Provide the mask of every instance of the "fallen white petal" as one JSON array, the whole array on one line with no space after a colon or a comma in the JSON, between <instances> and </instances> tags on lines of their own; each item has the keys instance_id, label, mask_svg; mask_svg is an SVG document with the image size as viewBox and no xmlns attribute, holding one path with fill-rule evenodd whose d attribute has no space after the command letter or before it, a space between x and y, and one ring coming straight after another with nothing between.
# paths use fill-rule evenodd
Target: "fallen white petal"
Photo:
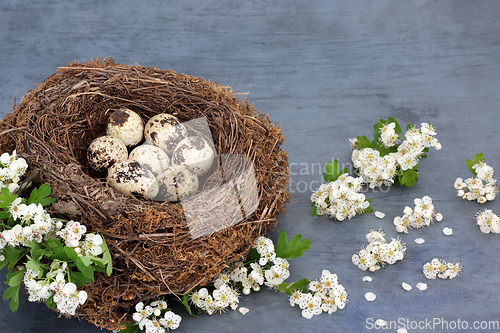
<instances>
[{"instance_id":1,"label":"fallen white petal","mask_svg":"<svg viewBox=\"0 0 500 333\"><path fill-rule=\"evenodd\" d=\"M368 276L364 276L366 277L363 277L363 281L370 282L372 281L372 277Z\"/></svg>"},{"instance_id":2,"label":"fallen white petal","mask_svg":"<svg viewBox=\"0 0 500 333\"><path fill-rule=\"evenodd\" d=\"M367 292L365 295L365 299L368 301L374 301L376 299L376 295L375 294L371 292Z\"/></svg>"},{"instance_id":3,"label":"fallen white petal","mask_svg":"<svg viewBox=\"0 0 500 333\"><path fill-rule=\"evenodd\" d=\"M423 244L425 241L425 239L421 238L417 238L413 241L415 241L415 243L419 244Z\"/></svg>"},{"instance_id":4,"label":"fallen white petal","mask_svg":"<svg viewBox=\"0 0 500 333\"><path fill-rule=\"evenodd\" d=\"M397 331L397 333L407 333L408 332L406 328L399 328Z\"/></svg>"},{"instance_id":5,"label":"fallen white petal","mask_svg":"<svg viewBox=\"0 0 500 333\"><path fill-rule=\"evenodd\" d=\"M249 312L249 309L245 307L239 307L239 312L243 315L244 315Z\"/></svg>"},{"instance_id":6,"label":"fallen white petal","mask_svg":"<svg viewBox=\"0 0 500 333\"><path fill-rule=\"evenodd\" d=\"M453 229L446 227L443 229L443 233L448 236L453 234Z\"/></svg>"},{"instance_id":7,"label":"fallen white petal","mask_svg":"<svg viewBox=\"0 0 500 333\"><path fill-rule=\"evenodd\" d=\"M410 291L412 288L412 286L407 283L403 282L402 285L403 289L407 291Z\"/></svg>"},{"instance_id":8,"label":"fallen white petal","mask_svg":"<svg viewBox=\"0 0 500 333\"><path fill-rule=\"evenodd\" d=\"M377 210L374 214L375 216L381 219L385 217L385 213L378 211Z\"/></svg>"},{"instance_id":9,"label":"fallen white petal","mask_svg":"<svg viewBox=\"0 0 500 333\"><path fill-rule=\"evenodd\" d=\"M377 319L375 322L376 325L381 328L384 327L386 327L388 323L386 323L388 322L382 319Z\"/></svg>"},{"instance_id":10,"label":"fallen white petal","mask_svg":"<svg viewBox=\"0 0 500 333\"><path fill-rule=\"evenodd\" d=\"M421 290L423 291L427 289L427 284L425 283L417 283L417 286L416 284L417 289Z\"/></svg>"}]
</instances>

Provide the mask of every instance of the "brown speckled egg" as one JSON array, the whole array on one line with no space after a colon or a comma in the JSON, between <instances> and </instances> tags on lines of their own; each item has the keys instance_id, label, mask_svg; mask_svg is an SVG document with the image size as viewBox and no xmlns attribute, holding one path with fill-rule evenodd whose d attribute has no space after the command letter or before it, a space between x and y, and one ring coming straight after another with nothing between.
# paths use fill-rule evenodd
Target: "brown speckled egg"
<instances>
[{"instance_id":1,"label":"brown speckled egg","mask_svg":"<svg viewBox=\"0 0 500 333\"><path fill-rule=\"evenodd\" d=\"M151 171L137 162L135 161L128 160L126 161L122 161L116 162L113 166L108 169L107 182L112 188L121 193L131 195L139 195L146 198L154 198L158 193L158 183L155 177Z\"/></svg>"},{"instance_id":2,"label":"brown speckled egg","mask_svg":"<svg viewBox=\"0 0 500 333\"><path fill-rule=\"evenodd\" d=\"M124 143L119 139L114 137L106 136L102 136L92 141L88 148L87 152L87 156L89 164L94 171L102 172L104 171L116 162L122 160L126 160L128 156L128 152L126 147Z\"/></svg>"},{"instance_id":3,"label":"brown speckled egg","mask_svg":"<svg viewBox=\"0 0 500 333\"><path fill-rule=\"evenodd\" d=\"M195 137L188 137L179 142L174 151L172 157L172 164L179 165L185 165L192 169L198 176L203 176L209 171L213 163L214 157L214 151L206 140L200 137L193 136Z\"/></svg>"},{"instance_id":4,"label":"brown speckled egg","mask_svg":"<svg viewBox=\"0 0 500 333\"><path fill-rule=\"evenodd\" d=\"M154 199L160 201L180 201L184 196L195 193L198 189L199 184L197 175L192 170L186 166L174 165L165 170L164 172L157 177L159 188L158 196Z\"/></svg>"},{"instance_id":5,"label":"brown speckled egg","mask_svg":"<svg viewBox=\"0 0 500 333\"><path fill-rule=\"evenodd\" d=\"M146 124L144 130L145 140L164 150L167 154L171 154L180 141L187 136L187 131L184 125L173 115L163 113L153 116Z\"/></svg>"},{"instance_id":6,"label":"brown speckled egg","mask_svg":"<svg viewBox=\"0 0 500 333\"><path fill-rule=\"evenodd\" d=\"M129 109L124 108L119 110L114 111L109 117L107 123L107 128L106 135L116 137L123 141L126 146L133 146L137 144L142 140L143 136L144 127L143 122L141 118L138 114L133 111Z\"/></svg>"},{"instance_id":7,"label":"brown speckled egg","mask_svg":"<svg viewBox=\"0 0 500 333\"><path fill-rule=\"evenodd\" d=\"M170 159L168 155L163 150L158 147L152 145L144 144L133 149L129 156L129 160L133 160L139 162L141 165L146 167L151 170L156 177L169 167L170 163Z\"/></svg>"}]
</instances>

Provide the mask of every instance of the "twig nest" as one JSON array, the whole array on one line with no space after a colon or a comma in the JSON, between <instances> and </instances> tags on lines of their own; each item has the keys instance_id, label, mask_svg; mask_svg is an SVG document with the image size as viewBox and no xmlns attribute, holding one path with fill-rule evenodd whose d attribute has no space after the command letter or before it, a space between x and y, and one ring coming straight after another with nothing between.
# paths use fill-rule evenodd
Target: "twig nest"
<instances>
[{"instance_id":1,"label":"twig nest","mask_svg":"<svg viewBox=\"0 0 500 333\"><path fill-rule=\"evenodd\" d=\"M187 136L187 131L184 125L180 122L178 118L169 114L162 113L151 117L145 126L144 131L145 140L164 150L167 154L171 154L174 150L179 142Z\"/></svg>"},{"instance_id":2,"label":"twig nest","mask_svg":"<svg viewBox=\"0 0 500 333\"><path fill-rule=\"evenodd\" d=\"M183 197L194 193L198 190L199 182L197 175L189 167L182 165L173 165L160 174L157 178L159 189L158 195L155 199L159 201L179 201Z\"/></svg>"},{"instance_id":3,"label":"twig nest","mask_svg":"<svg viewBox=\"0 0 500 333\"><path fill-rule=\"evenodd\" d=\"M61 68L25 96L0 124L3 134L0 138L1 151L16 150L18 155L25 158L30 168L39 168L41 181L52 185L58 202L50 208L64 218L76 218L90 230L101 233L105 239L113 258L113 275L97 272L93 284L84 287L90 301L77 310L77 316L107 330L122 330L128 322L136 304L168 294L182 296L197 286L206 285L228 265L245 258L254 241L276 225L278 214L283 213L291 195L287 189L289 169L287 153L281 148L284 138L280 128L266 115L255 109L252 104L239 98L229 87L165 69L119 64L109 58L83 63L75 62ZM234 177L234 183L226 183L217 173L206 179L200 178L199 188L204 190L181 203L166 203L123 194L105 184L106 179L91 168L87 159L87 150L93 140L105 134L110 111L128 108L139 114L145 124L159 114L166 113L176 116L185 126L190 136L212 137L216 156L229 156L225 163L214 159L214 165L239 175L251 169L239 160L251 160L252 177ZM221 228L215 228L206 221L213 221L214 212L203 210L209 204L216 209L215 216L220 216ZM236 204L232 206L222 206L214 201L220 198ZM185 207L190 208L191 218L185 215ZM200 118L206 122L207 127L195 120ZM242 219L241 205L246 213ZM193 219L200 223L193 226ZM234 194L224 196L227 191Z\"/></svg>"},{"instance_id":4,"label":"twig nest","mask_svg":"<svg viewBox=\"0 0 500 333\"><path fill-rule=\"evenodd\" d=\"M129 156L129 160L132 160L137 162L149 169L154 175L156 177L160 174L167 168L170 166L170 158L163 150L158 147L152 145L144 144L133 149Z\"/></svg>"},{"instance_id":5,"label":"twig nest","mask_svg":"<svg viewBox=\"0 0 500 333\"><path fill-rule=\"evenodd\" d=\"M152 171L135 161L128 160L126 161L120 161L114 164L108 169L107 180L108 184L117 191L124 194L133 195L139 195L143 197L152 199L157 195L159 190L158 183Z\"/></svg>"},{"instance_id":6,"label":"twig nest","mask_svg":"<svg viewBox=\"0 0 500 333\"><path fill-rule=\"evenodd\" d=\"M144 126L141 118L138 114L131 110L126 108L122 108L124 109L117 110L112 113L108 119L107 124L106 135L118 138L128 147L136 145L143 139Z\"/></svg>"},{"instance_id":7,"label":"twig nest","mask_svg":"<svg viewBox=\"0 0 500 333\"><path fill-rule=\"evenodd\" d=\"M102 136L92 141L88 148L87 153L87 157L89 164L91 168L98 172L102 172L104 171L118 161L127 159L128 155L127 147L125 145L120 139L114 137L108 136Z\"/></svg>"},{"instance_id":8,"label":"twig nest","mask_svg":"<svg viewBox=\"0 0 500 333\"><path fill-rule=\"evenodd\" d=\"M207 141L200 137L187 137L180 141L173 152L172 159L172 164L177 165L186 165L191 169L199 176L203 176L209 171L212 166L214 158L214 152Z\"/></svg>"}]
</instances>

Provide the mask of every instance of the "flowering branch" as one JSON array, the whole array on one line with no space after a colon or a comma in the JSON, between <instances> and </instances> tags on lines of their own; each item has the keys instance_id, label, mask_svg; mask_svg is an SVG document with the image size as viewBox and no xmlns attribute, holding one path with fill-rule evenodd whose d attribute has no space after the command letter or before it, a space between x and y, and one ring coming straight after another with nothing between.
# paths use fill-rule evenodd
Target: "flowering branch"
<instances>
[{"instance_id":1,"label":"flowering branch","mask_svg":"<svg viewBox=\"0 0 500 333\"><path fill-rule=\"evenodd\" d=\"M418 163L420 158L426 158L429 147L433 147L437 150L441 150L441 145L435 137L437 133L436 129L433 125L426 123L422 123L420 130L411 124L407 125L407 130L404 135L401 128L395 118L389 117L388 120L381 119L378 123L374 124L374 141L365 136L357 136L357 138L351 140L352 156L352 161L364 183L368 184L371 189L382 185L391 186L391 185L412 187L418 179Z\"/></svg>"},{"instance_id":2,"label":"flowering branch","mask_svg":"<svg viewBox=\"0 0 500 333\"><path fill-rule=\"evenodd\" d=\"M498 191L496 187L496 179L493 178L494 174L494 169L486 163L482 152L474 156L473 160L466 159L466 165L473 175L473 177L468 178L464 181L460 177L456 179L454 186L457 191L458 196L471 201L477 200L478 203L483 203L494 200L498 194Z\"/></svg>"}]
</instances>

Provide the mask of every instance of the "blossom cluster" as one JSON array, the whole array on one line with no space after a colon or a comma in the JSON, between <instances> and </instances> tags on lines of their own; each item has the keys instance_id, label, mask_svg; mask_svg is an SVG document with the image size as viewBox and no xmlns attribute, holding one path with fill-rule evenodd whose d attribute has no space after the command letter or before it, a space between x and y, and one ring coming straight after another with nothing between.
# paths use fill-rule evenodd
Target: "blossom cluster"
<instances>
[{"instance_id":1,"label":"blossom cluster","mask_svg":"<svg viewBox=\"0 0 500 333\"><path fill-rule=\"evenodd\" d=\"M323 270L321 278L317 280L310 281L307 287L310 292L303 292L299 290L294 291L290 296L290 306L298 305L302 310L302 315L304 318L311 319L314 315L318 315L324 312L330 314L335 312L339 309L343 309L348 301L348 296L345 288L338 282L337 275L331 273L327 270Z\"/></svg>"},{"instance_id":2,"label":"blossom cluster","mask_svg":"<svg viewBox=\"0 0 500 333\"><path fill-rule=\"evenodd\" d=\"M492 210L488 209L487 210L479 211L475 216L476 221L479 226L481 231L484 233L500 233L500 220L499 216L495 214Z\"/></svg>"},{"instance_id":3,"label":"blossom cluster","mask_svg":"<svg viewBox=\"0 0 500 333\"><path fill-rule=\"evenodd\" d=\"M240 291L246 295L254 291L259 291L263 285L273 290L277 290L278 286L288 278L290 274L288 269L289 265L288 260L276 256L274 245L271 239L264 237L259 237L255 242L253 247L257 252L259 256L258 262L250 262L245 264L239 263L222 272L214 278L214 289L211 294L207 288L202 288L192 293L190 297L191 303L199 309L211 315L217 312L223 312L230 308L234 310L238 308Z\"/></svg>"},{"instance_id":4,"label":"blossom cluster","mask_svg":"<svg viewBox=\"0 0 500 333\"><path fill-rule=\"evenodd\" d=\"M483 160L478 163L475 163L472 167L477 176L468 178L464 180L460 177L456 179L454 186L457 191L457 195L462 198L471 201L476 201L479 203L483 203L494 200L497 195L496 181L493 177L494 173L494 169Z\"/></svg>"},{"instance_id":5,"label":"blossom cluster","mask_svg":"<svg viewBox=\"0 0 500 333\"><path fill-rule=\"evenodd\" d=\"M320 216L325 214L331 218L342 222L345 218L350 219L357 214L362 214L370 205L366 199L364 194L360 193L362 180L360 177L354 177L350 176L346 173L343 173L334 181L323 184L315 191L311 194L311 200L316 209L316 214Z\"/></svg>"},{"instance_id":6,"label":"blossom cluster","mask_svg":"<svg viewBox=\"0 0 500 333\"><path fill-rule=\"evenodd\" d=\"M182 319L181 317L168 309L167 302L163 300L157 300L148 305L145 306L143 302L137 303L135 307L136 312L132 316L133 319L138 325L141 330L145 329L145 333L163 333L167 330L174 330L178 328Z\"/></svg>"},{"instance_id":7,"label":"blossom cluster","mask_svg":"<svg viewBox=\"0 0 500 333\"><path fill-rule=\"evenodd\" d=\"M41 204L23 204L21 198L16 198L10 206L9 212L16 223L11 229L4 229L0 234L0 261L6 260L3 252L7 246L14 248L20 246L27 247L33 245L31 244L61 237L67 246L74 248L79 256L97 256L103 252L101 245L104 241L99 234L85 234L87 228L78 222L70 221L64 226L63 222L50 216ZM49 271L42 277L43 272L38 272L30 268L26 268L23 281L29 295L29 301L36 302L46 302L51 296L60 313L67 315L74 315L77 307L84 304L87 298L85 291L79 291L75 284L66 279L69 275L68 263L56 259L51 262Z\"/></svg>"},{"instance_id":8,"label":"blossom cluster","mask_svg":"<svg viewBox=\"0 0 500 333\"><path fill-rule=\"evenodd\" d=\"M437 133L436 128L432 125L428 123L422 123L420 128L410 125L403 139L395 132L395 122L390 122L381 127L379 141L383 148L395 148L397 144L397 151L380 154L382 153L378 150L373 148L356 149L355 141L351 141L353 147L353 151L351 157L353 164L362 180L372 189L376 187L384 185L389 186L394 183L394 179L400 169L403 171L412 169L417 166L420 159L431 146L437 150L441 149L441 145L435 137Z\"/></svg>"},{"instance_id":9,"label":"blossom cluster","mask_svg":"<svg viewBox=\"0 0 500 333\"><path fill-rule=\"evenodd\" d=\"M402 233L400 232L408 233L408 229L416 228L420 228L425 226L429 226L432 222L436 221L440 222L443 218L442 214L437 212L434 205L433 206L432 200L428 195L423 197L414 199L415 206L413 210L409 207L407 205L403 211L404 215L402 216L396 216L394 219L394 224L396 227L396 231Z\"/></svg>"},{"instance_id":10,"label":"blossom cluster","mask_svg":"<svg viewBox=\"0 0 500 333\"><path fill-rule=\"evenodd\" d=\"M63 314L74 316L77 307L84 304L87 299L86 291L78 290L76 284L69 282L69 278L70 271L67 262L56 259L50 263L50 269L44 277L38 273L31 269L27 268L23 278L23 282L28 292L29 296L28 300L32 302L45 302L53 295L52 299L57 305L58 311ZM59 235L66 242L66 246L73 248L79 256L88 257L95 257L103 252L101 245L103 241L102 237L98 234L85 234L87 228L78 222L70 221L62 228L63 222L50 218L49 214L44 212L46 218L52 226L46 230L51 231L35 239L42 239L48 235L52 239ZM29 241L29 237L34 232L24 232L29 226L22 228L23 234L18 235L19 245L26 245ZM63 236L69 232L73 232L73 237L71 241L67 241ZM13 229L4 232L9 233L21 224L17 224ZM74 233L75 226L78 226L79 233ZM39 229L34 228L37 233ZM21 239L24 235L25 239Z\"/></svg>"},{"instance_id":11,"label":"blossom cluster","mask_svg":"<svg viewBox=\"0 0 500 333\"><path fill-rule=\"evenodd\" d=\"M447 263L443 259L435 258L430 262L425 263L423 267L423 274L429 279L434 279L438 277L442 279L452 279L458 276L463 269L463 265L461 265L460 261L456 263L451 262Z\"/></svg>"},{"instance_id":12,"label":"blossom cluster","mask_svg":"<svg viewBox=\"0 0 500 333\"><path fill-rule=\"evenodd\" d=\"M4 153L0 156L0 188L4 187L8 188L10 193L15 192L19 187L18 181L19 182L26 171L28 167L26 160L17 156L15 149L12 154Z\"/></svg>"},{"instance_id":13,"label":"blossom cluster","mask_svg":"<svg viewBox=\"0 0 500 333\"><path fill-rule=\"evenodd\" d=\"M389 264L393 264L400 260L403 260L406 253L406 247L404 243L402 243L400 238L392 238L388 244L384 236L386 235L384 231L380 230L372 230L366 235L366 237L370 244L352 256L352 262L364 271L368 270L372 272L384 267Z\"/></svg>"},{"instance_id":14,"label":"blossom cluster","mask_svg":"<svg viewBox=\"0 0 500 333\"><path fill-rule=\"evenodd\" d=\"M63 314L74 316L77 307L84 304L87 299L87 293L82 290L79 291L74 283L67 281L66 278L69 274L67 262L62 262L58 260L54 260L50 266L50 270L46 275L44 279L39 279L35 270L28 268L23 277L23 282L29 295L28 300L32 302L45 302L52 296L54 301L57 305L58 311Z\"/></svg>"},{"instance_id":15,"label":"blossom cluster","mask_svg":"<svg viewBox=\"0 0 500 333\"><path fill-rule=\"evenodd\" d=\"M26 246L33 242L40 243L44 240L55 238L58 231L62 228L63 224L61 221L51 218L48 213L41 204L33 204L27 205L23 203L21 198L16 198L9 207L9 212L13 219L19 222L10 229L5 229L0 234L0 260L5 260L3 253L6 246L14 247L21 246Z\"/></svg>"}]
</instances>

